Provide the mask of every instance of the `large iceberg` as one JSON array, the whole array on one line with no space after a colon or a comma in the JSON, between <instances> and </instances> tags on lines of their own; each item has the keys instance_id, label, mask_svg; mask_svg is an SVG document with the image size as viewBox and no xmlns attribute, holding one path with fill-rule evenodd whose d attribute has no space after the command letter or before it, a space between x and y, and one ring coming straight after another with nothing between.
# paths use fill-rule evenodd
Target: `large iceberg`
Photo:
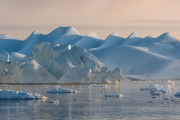
<instances>
[{"instance_id":1,"label":"large iceberg","mask_svg":"<svg viewBox=\"0 0 180 120\"><path fill-rule=\"evenodd\" d=\"M67 26L69 27L60 27L45 35L37 32L33 32L27 39L23 40L19 40L12 37L4 34L0 34L0 60L4 62L7 61L6 54L4 53L9 52L9 61L11 62L15 60L20 63L24 60L24 56L26 59L33 59L42 66L51 74L58 80L71 69L76 67L83 68L89 68L93 72L101 70L101 67L106 66L109 68L106 73L107 73L107 77L103 80L107 82L112 79L113 70L117 67L122 68L122 74L126 77L140 79L147 79L145 80L154 79L179 79L180 75L178 72L180 69L180 53L180 41L173 36L169 33L165 33L155 38L148 36L144 38L140 37L135 31L126 38L121 37L118 33L115 32L108 36L104 41L100 38L94 33L91 33L83 37L75 28ZM45 43L49 41L49 44Z\"/></svg>"},{"instance_id":2,"label":"large iceberg","mask_svg":"<svg viewBox=\"0 0 180 120\"><path fill-rule=\"evenodd\" d=\"M114 83L119 81L123 79L120 68L116 68L113 72L111 76L111 78L107 71L102 71L105 69L107 70L107 67L104 68L102 63L93 55L85 49L81 47L75 46L74 45L71 49L71 45L62 45L45 42L41 42L43 43L35 44L33 52L33 56L25 57L23 62L11 61L13 62L4 62L0 61L0 73L1 83L58 83L56 82L63 83ZM102 74L101 77L98 77L99 74Z\"/></svg>"},{"instance_id":3,"label":"large iceberg","mask_svg":"<svg viewBox=\"0 0 180 120\"><path fill-rule=\"evenodd\" d=\"M75 67L88 68L89 68L94 71L99 71L103 65L104 64L100 63L96 57L83 48L76 46L71 47L70 45L61 45L44 42L42 43L37 44L34 46L33 55L33 59L37 61L37 62L48 70L48 72L55 76L58 80L59 79L69 70Z\"/></svg>"}]
</instances>

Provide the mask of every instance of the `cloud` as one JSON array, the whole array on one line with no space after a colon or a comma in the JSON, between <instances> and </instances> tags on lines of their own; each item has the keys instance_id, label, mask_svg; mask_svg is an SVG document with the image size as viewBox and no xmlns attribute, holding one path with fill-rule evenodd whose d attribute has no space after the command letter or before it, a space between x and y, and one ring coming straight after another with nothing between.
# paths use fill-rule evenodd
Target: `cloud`
<instances>
[{"instance_id":1,"label":"cloud","mask_svg":"<svg viewBox=\"0 0 180 120\"><path fill-rule=\"evenodd\" d=\"M165 31L178 30L180 25L180 16L178 11L180 11L180 0L0 0L0 13L1 17L0 22L0 30L3 31L13 31L17 30L22 31L27 31L31 32L37 29L45 31L49 31L59 26L64 25L71 25L77 27L77 29L85 30L90 29L92 30L93 28L102 32L108 29L112 31L119 30L121 31L122 29L129 33L130 31L143 30L148 32L151 30L157 31L158 30L162 32L163 30Z\"/></svg>"}]
</instances>

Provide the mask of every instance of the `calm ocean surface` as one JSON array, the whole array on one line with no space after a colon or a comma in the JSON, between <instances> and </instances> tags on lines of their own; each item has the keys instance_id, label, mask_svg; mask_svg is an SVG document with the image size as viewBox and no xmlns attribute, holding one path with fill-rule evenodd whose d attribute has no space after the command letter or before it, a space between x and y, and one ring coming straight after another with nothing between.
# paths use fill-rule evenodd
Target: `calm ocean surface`
<instances>
[{"instance_id":1,"label":"calm ocean surface","mask_svg":"<svg viewBox=\"0 0 180 120\"><path fill-rule=\"evenodd\" d=\"M180 92L180 81L174 81L176 85L168 85L167 82L161 81L133 81L125 80L119 84L109 85L105 88L99 87L91 89L81 89L77 86L71 85L65 85L61 87L82 91L79 93L73 93L69 94L63 93L45 93L56 85L14 85L10 86L0 85L0 89L4 89L8 88L14 90L27 91L39 93L48 97L48 99L44 101L42 100L0 100L0 120L72 120L70 119L77 120L102 120L100 119L109 120L119 119L132 120L147 120L151 119L156 120L171 120L180 119L180 102L176 102L169 100L165 100L161 98L168 97L173 97L175 93ZM140 88L145 88L152 84L158 84L163 87L173 89L171 93L162 95L154 99L149 91L140 91ZM104 90L104 94L115 94L120 93L123 95L122 98L112 97L105 97L100 93ZM55 100L59 100L59 104L53 104L49 103L50 99Z\"/></svg>"}]
</instances>

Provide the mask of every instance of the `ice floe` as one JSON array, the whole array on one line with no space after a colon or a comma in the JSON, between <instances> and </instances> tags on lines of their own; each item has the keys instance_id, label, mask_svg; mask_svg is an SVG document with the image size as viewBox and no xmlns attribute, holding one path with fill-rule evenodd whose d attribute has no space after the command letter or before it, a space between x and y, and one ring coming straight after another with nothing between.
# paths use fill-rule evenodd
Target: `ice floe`
<instances>
[{"instance_id":1,"label":"ice floe","mask_svg":"<svg viewBox=\"0 0 180 120\"><path fill-rule=\"evenodd\" d=\"M154 92L152 92L151 95L162 95L162 92L156 91Z\"/></svg>"},{"instance_id":2,"label":"ice floe","mask_svg":"<svg viewBox=\"0 0 180 120\"><path fill-rule=\"evenodd\" d=\"M46 99L48 98L42 95L37 93L27 92L20 91L8 90L4 90L0 89L0 100L22 100L37 99Z\"/></svg>"},{"instance_id":3,"label":"ice floe","mask_svg":"<svg viewBox=\"0 0 180 120\"><path fill-rule=\"evenodd\" d=\"M53 88L46 92L49 93L78 93L79 91L68 89L57 86L58 87Z\"/></svg>"},{"instance_id":4,"label":"ice floe","mask_svg":"<svg viewBox=\"0 0 180 120\"><path fill-rule=\"evenodd\" d=\"M176 97L165 97L161 99L164 99L162 100L171 101L178 101L180 99Z\"/></svg>"},{"instance_id":5,"label":"ice floe","mask_svg":"<svg viewBox=\"0 0 180 120\"><path fill-rule=\"evenodd\" d=\"M54 102L51 98L49 102L50 103L55 104L59 104L59 101L58 100L54 100Z\"/></svg>"}]
</instances>

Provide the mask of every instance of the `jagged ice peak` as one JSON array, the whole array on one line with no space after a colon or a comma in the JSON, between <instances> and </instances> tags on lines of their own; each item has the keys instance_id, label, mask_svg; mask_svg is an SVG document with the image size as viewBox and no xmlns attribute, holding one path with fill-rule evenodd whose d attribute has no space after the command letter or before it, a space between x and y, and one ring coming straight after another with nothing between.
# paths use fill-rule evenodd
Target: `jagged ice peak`
<instances>
[{"instance_id":1,"label":"jagged ice peak","mask_svg":"<svg viewBox=\"0 0 180 120\"><path fill-rule=\"evenodd\" d=\"M130 39L133 38L140 38L140 36L136 33L134 32L130 34L127 38L129 39L130 37Z\"/></svg>"},{"instance_id":2,"label":"jagged ice peak","mask_svg":"<svg viewBox=\"0 0 180 120\"><path fill-rule=\"evenodd\" d=\"M86 36L99 39L100 38L96 33L92 32L87 35Z\"/></svg>"},{"instance_id":3,"label":"jagged ice peak","mask_svg":"<svg viewBox=\"0 0 180 120\"><path fill-rule=\"evenodd\" d=\"M159 37L163 38L167 38L170 39L168 38L175 39L175 37L171 34L172 33L166 32L162 34L157 38L161 38Z\"/></svg>"},{"instance_id":4,"label":"jagged ice peak","mask_svg":"<svg viewBox=\"0 0 180 120\"><path fill-rule=\"evenodd\" d=\"M115 36L120 37L119 33L115 32L114 32L109 35L111 36Z\"/></svg>"}]
</instances>

